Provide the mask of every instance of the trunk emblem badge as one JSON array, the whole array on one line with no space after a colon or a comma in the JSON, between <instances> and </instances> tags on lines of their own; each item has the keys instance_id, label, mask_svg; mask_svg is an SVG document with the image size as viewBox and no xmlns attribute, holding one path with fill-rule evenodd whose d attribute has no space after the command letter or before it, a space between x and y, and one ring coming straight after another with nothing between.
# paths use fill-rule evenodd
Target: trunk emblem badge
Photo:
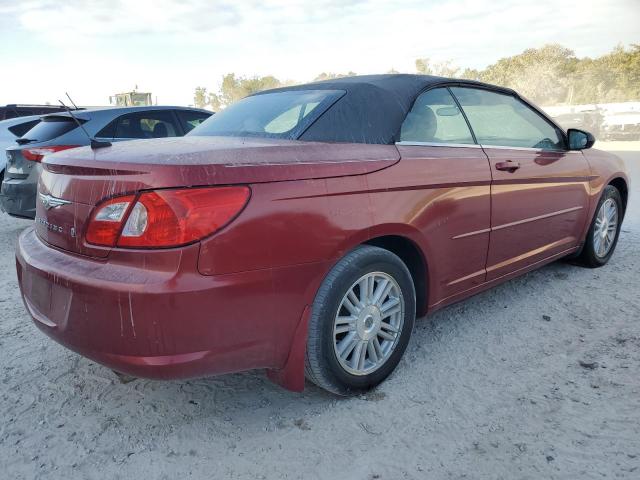
<instances>
[{"instance_id":1,"label":"trunk emblem badge","mask_svg":"<svg viewBox=\"0 0 640 480\"><path fill-rule=\"evenodd\" d=\"M63 199L57 198L47 194L39 193L39 198L45 209L47 210L61 206L71 204L71 202Z\"/></svg>"}]
</instances>

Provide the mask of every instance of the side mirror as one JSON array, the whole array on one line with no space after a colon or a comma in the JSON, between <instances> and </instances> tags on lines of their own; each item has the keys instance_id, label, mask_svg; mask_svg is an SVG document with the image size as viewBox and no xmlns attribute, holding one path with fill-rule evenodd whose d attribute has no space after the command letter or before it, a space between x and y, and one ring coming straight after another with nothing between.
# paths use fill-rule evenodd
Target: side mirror
<instances>
[{"instance_id":1,"label":"side mirror","mask_svg":"<svg viewBox=\"0 0 640 480\"><path fill-rule=\"evenodd\" d=\"M576 150L589 149L594 145L595 141L595 137L590 133L582 130L574 129L568 129L569 150Z\"/></svg>"}]
</instances>

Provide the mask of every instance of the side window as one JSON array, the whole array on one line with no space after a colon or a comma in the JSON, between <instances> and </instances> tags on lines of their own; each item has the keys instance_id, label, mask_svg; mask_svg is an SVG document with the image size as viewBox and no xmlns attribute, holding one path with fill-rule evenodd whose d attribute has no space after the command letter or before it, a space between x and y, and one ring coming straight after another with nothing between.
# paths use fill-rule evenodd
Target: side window
<instances>
[{"instance_id":1,"label":"side window","mask_svg":"<svg viewBox=\"0 0 640 480\"><path fill-rule=\"evenodd\" d=\"M448 143L457 144L474 144L474 140L467 124L457 105L449 92L446 88L437 88L428 91L418 96L411 110L407 115L401 127L400 141L409 142Z\"/></svg>"},{"instance_id":2,"label":"side window","mask_svg":"<svg viewBox=\"0 0 640 480\"><path fill-rule=\"evenodd\" d=\"M115 134L116 127L118 122L118 119L114 119L116 120L111 121L108 125L101 129L95 136L99 138L106 138L110 139L114 138Z\"/></svg>"},{"instance_id":3,"label":"side window","mask_svg":"<svg viewBox=\"0 0 640 480\"><path fill-rule=\"evenodd\" d=\"M180 121L182 126L185 133L187 133L207 119L212 115L211 113L194 111L184 110L176 110L176 113Z\"/></svg>"},{"instance_id":4,"label":"side window","mask_svg":"<svg viewBox=\"0 0 640 480\"><path fill-rule=\"evenodd\" d=\"M35 120L30 121L23 123L17 124L13 126L8 128L11 133L17 137L21 137L28 131L40 122L40 118Z\"/></svg>"},{"instance_id":5,"label":"side window","mask_svg":"<svg viewBox=\"0 0 640 480\"><path fill-rule=\"evenodd\" d=\"M114 138L126 139L145 139L169 137L173 137L181 135L176 125L170 111L148 111L146 112L137 112L123 115L119 117L115 131Z\"/></svg>"},{"instance_id":6,"label":"side window","mask_svg":"<svg viewBox=\"0 0 640 480\"><path fill-rule=\"evenodd\" d=\"M518 99L510 95L479 89L459 87L452 87L452 91L462 107L470 123L478 142L482 145L534 148L549 150L556 150L565 148L563 138L556 128L528 106Z\"/></svg>"}]
</instances>

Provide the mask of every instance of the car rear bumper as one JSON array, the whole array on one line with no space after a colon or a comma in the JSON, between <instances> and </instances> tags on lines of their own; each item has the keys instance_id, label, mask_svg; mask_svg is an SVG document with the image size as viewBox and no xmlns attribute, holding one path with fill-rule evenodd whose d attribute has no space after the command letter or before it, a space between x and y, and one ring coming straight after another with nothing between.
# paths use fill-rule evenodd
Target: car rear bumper
<instances>
[{"instance_id":1,"label":"car rear bumper","mask_svg":"<svg viewBox=\"0 0 640 480\"><path fill-rule=\"evenodd\" d=\"M263 368L279 369L285 365L293 336L305 306L311 301L324 272L325 264L309 264L215 276L203 276L197 272L198 244L179 249L132 252L113 251L107 260L79 256L55 249L43 243L31 227L20 235L16 256L18 279L24 302L36 325L49 336L66 347L117 371L140 377L163 379L195 377ZM136 264L130 265L132 256Z\"/></svg>"},{"instance_id":2,"label":"car rear bumper","mask_svg":"<svg viewBox=\"0 0 640 480\"><path fill-rule=\"evenodd\" d=\"M0 194L0 200L3 210L10 215L22 218L35 218L36 204L37 183L29 179L25 179L5 178L2 183Z\"/></svg>"}]
</instances>

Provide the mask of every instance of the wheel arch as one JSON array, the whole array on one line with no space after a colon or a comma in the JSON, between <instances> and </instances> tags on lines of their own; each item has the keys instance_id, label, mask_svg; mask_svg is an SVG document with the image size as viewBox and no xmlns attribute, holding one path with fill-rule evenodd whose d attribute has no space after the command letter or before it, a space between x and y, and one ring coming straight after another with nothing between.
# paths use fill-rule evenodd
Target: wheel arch
<instances>
[{"instance_id":1,"label":"wheel arch","mask_svg":"<svg viewBox=\"0 0 640 480\"><path fill-rule=\"evenodd\" d=\"M389 234L371 238L361 244L376 246L386 249L399 257L406 265L412 277L414 284L416 296L416 315L419 317L427 313L428 294L428 267L427 262L423 253L419 246L411 239L403 235Z\"/></svg>"},{"instance_id":2,"label":"wheel arch","mask_svg":"<svg viewBox=\"0 0 640 480\"><path fill-rule=\"evenodd\" d=\"M628 189L628 185L624 178L620 177L616 177L609 181L608 185L614 186L620 193L622 199L623 205L623 215L626 211L629 193Z\"/></svg>"},{"instance_id":3,"label":"wheel arch","mask_svg":"<svg viewBox=\"0 0 640 480\"><path fill-rule=\"evenodd\" d=\"M417 232L407 225L379 225L359 232L345 241L338 250L334 260L328 264L333 265L349 251L361 245L370 245L386 249L397 255L407 266L412 277L416 291L416 316L422 316L427 313L428 303L429 270L425 253L416 240L419 236ZM276 369L268 369L267 374L270 380L290 390L299 392L303 390L305 377L304 370L305 365L304 358L308 334L308 324L311 313L311 304L316 293L310 290L307 303L291 342L289 356L282 368Z\"/></svg>"}]
</instances>

